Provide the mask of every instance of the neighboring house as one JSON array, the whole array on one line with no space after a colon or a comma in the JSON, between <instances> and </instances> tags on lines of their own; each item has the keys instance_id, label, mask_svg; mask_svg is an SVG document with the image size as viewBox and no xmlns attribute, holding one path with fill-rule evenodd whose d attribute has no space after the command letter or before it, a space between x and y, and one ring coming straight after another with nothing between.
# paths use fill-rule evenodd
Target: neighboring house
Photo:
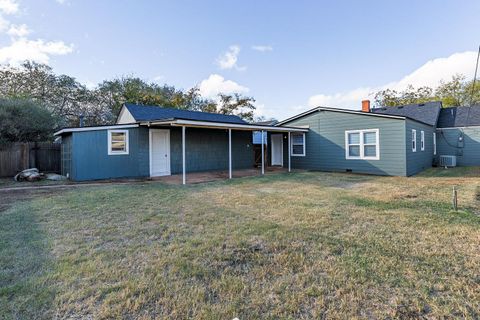
<instances>
[{"instance_id":1,"label":"neighboring house","mask_svg":"<svg viewBox=\"0 0 480 320\"><path fill-rule=\"evenodd\" d=\"M232 171L236 169L252 168L255 162L252 138L252 132L256 131L285 133L286 134L301 134L309 130L305 128L283 127L250 124L236 116L131 104L125 104L120 111L116 125L73 128L62 129L54 134L62 137L62 173L71 179L77 181L119 178L130 178L151 177L183 173L184 183L188 172L194 172L216 170L229 170L230 176Z\"/></svg>"},{"instance_id":2,"label":"neighboring house","mask_svg":"<svg viewBox=\"0 0 480 320\"><path fill-rule=\"evenodd\" d=\"M62 174L68 174L73 181L133 177L150 177L182 173L185 182L186 173L215 170L229 170L231 178L232 170L251 168L260 163L263 170L266 165L311 170L349 172L383 175L410 176L425 170L438 162L438 157L442 155L457 156L457 165L480 165L480 106L442 109L441 101L393 107L370 109L370 101L362 101L362 111L318 107L277 123L250 124L235 116L130 104L125 104L120 112L116 125L62 129L55 134L62 137Z\"/></svg>"}]
</instances>

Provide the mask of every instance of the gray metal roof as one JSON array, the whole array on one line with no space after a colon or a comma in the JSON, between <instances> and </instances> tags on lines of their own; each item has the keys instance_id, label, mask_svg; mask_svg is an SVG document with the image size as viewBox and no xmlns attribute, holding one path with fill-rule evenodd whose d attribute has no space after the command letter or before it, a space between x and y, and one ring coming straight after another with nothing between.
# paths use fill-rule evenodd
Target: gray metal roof
<instances>
[{"instance_id":1,"label":"gray metal roof","mask_svg":"<svg viewBox=\"0 0 480 320\"><path fill-rule=\"evenodd\" d=\"M170 108L166 108L158 106L137 105L137 104L126 103L125 106L137 122L140 121L151 121L169 119L178 119L191 120L204 121L228 123L247 124L247 122L235 115L226 115L220 114L186 110Z\"/></svg>"},{"instance_id":2,"label":"gray metal roof","mask_svg":"<svg viewBox=\"0 0 480 320\"><path fill-rule=\"evenodd\" d=\"M394 107L389 107L375 108L370 111L373 113L391 115L402 116L428 124L432 126L435 126L439 117L440 111L442 108L442 104L439 100L435 102L430 102L419 104L411 104L402 106Z\"/></svg>"},{"instance_id":3,"label":"gray metal roof","mask_svg":"<svg viewBox=\"0 0 480 320\"><path fill-rule=\"evenodd\" d=\"M439 128L457 127L476 126L480 126L480 105L475 105L471 107L457 107L445 108L441 110L438 123Z\"/></svg>"}]
</instances>

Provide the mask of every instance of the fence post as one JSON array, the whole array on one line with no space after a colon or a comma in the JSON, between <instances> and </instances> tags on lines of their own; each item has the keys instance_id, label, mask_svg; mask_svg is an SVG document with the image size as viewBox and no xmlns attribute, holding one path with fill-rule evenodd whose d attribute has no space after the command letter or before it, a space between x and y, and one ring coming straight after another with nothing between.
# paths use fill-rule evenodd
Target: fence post
<instances>
[{"instance_id":1,"label":"fence post","mask_svg":"<svg viewBox=\"0 0 480 320\"><path fill-rule=\"evenodd\" d=\"M458 208L458 204L457 191L455 186L453 186L452 199L452 205L454 210L457 211Z\"/></svg>"}]
</instances>

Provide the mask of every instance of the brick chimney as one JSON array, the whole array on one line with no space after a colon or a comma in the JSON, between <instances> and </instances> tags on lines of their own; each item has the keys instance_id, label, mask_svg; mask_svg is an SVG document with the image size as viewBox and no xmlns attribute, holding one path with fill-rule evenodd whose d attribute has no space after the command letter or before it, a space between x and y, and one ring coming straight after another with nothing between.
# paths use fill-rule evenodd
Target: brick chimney
<instances>
[{"instance_id":1,"label":"brick chimney","mask_svg":"<svg viewBox=\"0 0 480 320\"><path fill-rule=\"evenodd\" d=\"M362 103L362 111L365 112L369 113L370 111L370 100L363 100Z\"/></svg>"}]
</instances>

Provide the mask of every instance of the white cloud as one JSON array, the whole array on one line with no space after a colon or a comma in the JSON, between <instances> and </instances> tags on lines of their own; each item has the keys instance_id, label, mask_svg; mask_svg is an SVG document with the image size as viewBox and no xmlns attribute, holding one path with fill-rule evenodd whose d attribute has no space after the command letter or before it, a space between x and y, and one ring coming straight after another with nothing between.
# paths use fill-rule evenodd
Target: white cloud
<instances>
[{"instance_id":1,"label":"white cloud","mask_svg":"<svg viewBox=\"0 0 480 320\"><path fill-rule=\"evenodd\" d=\"M158 75L154 77L150 80L153 82L159 84L163 83L165 81L165 77L162 75Z\"/></svg>"},{"instance_id":2,"label":"white cloud","mask_svg":"<svg viewBox=\"0 0 480 320\"><path fill-rule=\"evenodd\" d=\"M327 106L351 109L361 109L361 100L366 99L373 99L374 94L379 91L385 89L403 90L409 85L416 87L427 86L436 88L441 80L448 81L456 74L463 74L472 79L476 58L476 52L466 51L468 52L456 53L444 58L437 58L429 61L411 73L396 81L375 87L360 87L349 91L332 94L319 94L312 96L308 99L308 107L323 106Z\"/></svg>"},{"instance_id":3,"label":"white cloud","mask_svg":"<svg viewBox=\"0 0 480 320\"><path fill-rule=\"evenodd\" d=\"M273 47L272 46L264 45L255 45L251 47L252 49L256 51L263 52L273 51Z\"/></svg>"},{"instance_id":4,"label":"white cloud","mask_svg":"<svg viewBox=\"0 0 480 320\"><path fill-rule=\"evenodd\" d=\"M208 78L202 81L199 86L199 90L201 95L206 98L216 98L219 93L229 94L236 93L247 93L250 89L230 80L226 80L221 76L217 74L211 74Z\"/></svg>"},{"instance_id":5,"label":"white cloud","mask_svg":"<svg viewBox=\"0 0 480 320\"><path fill-rule=\"evenodd\" d=\"M7 20L0 14L0 32L2 32L7 29L8 29L10 22Z\"/></svg>"},{"instance_id":6,"label":"white cloud","mask_svg":"<svg viewBox=\"0 0 480 320\"><path fill-rule=\"evenodd\" d=\"M14 14L18 12L19 10L19 5L17 1L15 0L0 0L0 11L5 14Z\"/></svg>"},{"instance_id":7,"label":"white cloud","mask_svg":"<svg viewBox=\"0 0 480 320\"><path fill-rule=\"evenodd\" d=\"M26 60L32 60L38 62L48 64L51 55L64 55L73 52L73 45L67 45L62 41L54 41L46 42L40 39L38 40L30 40L22 38L14 41L8 46L0 48L0 63L8 63L13 65L17 65Z\"/></svg>"},{"instance_id":8,"label":"white cloud","mask_svg":"<svg viewBox=\"0 0 480 320\"><path fill-rule=\"evenodd\" d=\"M274 108L271 108L262 103L259 103L258 101L254 103L256 108L255 111L255 116L262 116L266 118L264 119L277 119L278 121L278 116L279 116L278 112L279 111Z\"/></svg>"},{"instance_id":9,"label":"white cloud","mask_svg":"<svg viewBox=\"0 0 480 320\"><path fill-rule=\"evenodd\" d=\"M217 65L222 69L230 69L234 68L240 71L244 70L247 68L245 67L240 67L237 65L238 57L239 54L241 49L238 45L231 45L228 50L219 56L216 61Z\"/></svg>"},{"instance_id":10,"label":"white cloud","mask_svg":"<svg viewBox=\"0 0 480 320\"><path fill-rule=\"evenodd\" d=\"M66 0L55 0L57 3L61 4L65 4L66 2Z\"/></svg>"},{"instance_id":11,"label":"white cloud","mask_svg":"<svg viewBox=\"0 0 480 320\"><path fill-rule=\"evenodd\" d=\"M7 30L7 34L11 37L11 43L0 48L0 64L8 64L17 65L26 60L29 60L47 64L52 56L70 54L73 50L73 45L68 45L61 41L46 41L41 39L31 40L27 38L31 31L26 24L22 24L14 25L4 18L4 15L10 15L18 13L20 9L19 4L17 0L0 0L0 32Z\"/></svg>"},{"instance_id":12,"label":"white cloud","mask_svg":"<svg viewBox=\"0 0 480 320\"><path fill-rule=\"evenodd\" d=\"M24 37L30 33L30 30L26 24L23 24L19 25L11 25L8 31L7 30L7 34L13 37Z\"/></svg>"}]
</instances>

